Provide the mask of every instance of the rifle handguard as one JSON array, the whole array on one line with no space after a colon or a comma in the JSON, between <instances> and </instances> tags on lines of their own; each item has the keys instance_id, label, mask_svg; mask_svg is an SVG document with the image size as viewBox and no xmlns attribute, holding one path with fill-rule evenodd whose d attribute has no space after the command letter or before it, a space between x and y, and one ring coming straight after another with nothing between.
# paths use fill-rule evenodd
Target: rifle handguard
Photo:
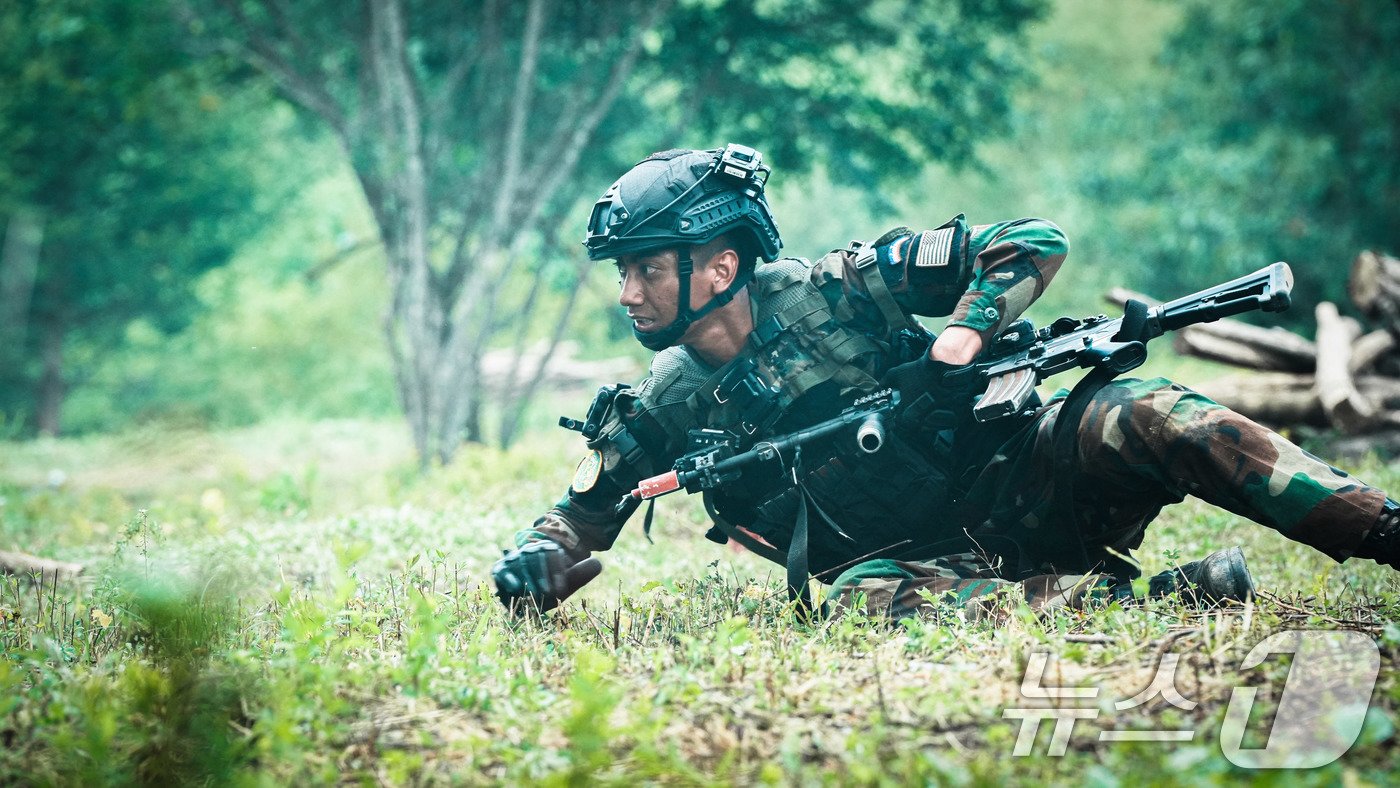
<instances>
[{"instance_id":1,"label":"rifle handguard","mask_svg":"<svg viewBox=\"0 0 1400 788\"><path fill-rule=\"evenodd\" d=\"M693 453L680 458L672 470L644 479L617 504L616 512L630 514L641 502L684 489L690 492L714 488L737 477L747 465L779 459L784 451L795 450L806 444L858 424L856 438L859 448L868 454L877 451L884 445L883 414L897 406L900 400L898 390L884 389L860 398L838 416L786 435L760 441L746 451L730 456L718 451L715 440L707 440ZM692 432L692 441L696 433L717 434L712 430L697 430Z\"/></svg>"}]
</instances>

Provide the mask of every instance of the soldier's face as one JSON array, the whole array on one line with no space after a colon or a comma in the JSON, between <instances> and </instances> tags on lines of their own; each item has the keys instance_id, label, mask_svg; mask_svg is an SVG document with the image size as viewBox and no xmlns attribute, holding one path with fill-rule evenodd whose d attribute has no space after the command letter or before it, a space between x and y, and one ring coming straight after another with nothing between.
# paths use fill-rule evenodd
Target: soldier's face
<instances>
[{"instance_id":1,"label":"soldier's face","mask_svg":"<svg viewBox=\"0 0 1400 788\"><path fill-rule=\"evenodd\" d=\"M624 256L616 261L620 288L619 303L626 308L636 330L643 333L651 333L664 329L674 321L678 313L679 278L677 272L677 253L673 250L664 250L659 252ZM692 272L690 288L690 306L692 310L700 309L712 296L708 268L697 261L696 269Z\"/></svg>"}]
</instances>

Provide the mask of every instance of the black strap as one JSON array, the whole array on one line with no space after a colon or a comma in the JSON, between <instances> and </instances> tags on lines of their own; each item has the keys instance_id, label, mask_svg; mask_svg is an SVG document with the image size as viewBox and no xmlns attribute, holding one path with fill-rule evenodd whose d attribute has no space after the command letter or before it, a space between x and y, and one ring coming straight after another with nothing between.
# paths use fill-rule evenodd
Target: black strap
<instances>
[{"instance_id":1,"label":"black strap","mask_svg":"<svg viewBox=\"0 0 1400 788\"><path fill-rule=\"evenodd\" d=\"M799 492L798 512L786 559L786 570L789 600L795 604L795 611L800 620L811 621L816 613L812 600L809 583L809 528L808 505L809 493L801 482L801 446L795 449L791 469L792 479Z\"/></svg>"},{"instance_id":2,"label":"black strap","mask_svg":"<svg viewBox=\"0 0 1400 788\"><path fill-rule=\"evenodd\" d=\"M1059 410L1052 436L1052 447L1054 483L1051 509L1064 519L1071 533L1070 556L1077 564L1076 571L1088 571L1090 567L1081 527L1074 504L1074 480L1078 468L1077 447L1080 422L1095 394L1118 374L1105 366L1094 369L1075 386ZM1070 566L1059 568L1069 570Z\"/></svg>"},{"instance_id":3,"label":"black strap","mask_svg":"<svg viewBox=\"0 0 1400 788\"><path fill-rule=\"evenodd\" d=\"M651 537L651 530L653 521L655 504L656 499L652 498L648 500L648 507L644 518L643 529L644 534L649 544L655 544Z\"/></svg>"},{"instance_id":4,"label":"black strap","mask_svg":"<svg viewBox=\"0 0 1400 788\"><path fill-rule=\"evenodd\" d=\"M1125 302L1124 313L1118 332L1114 335L1113 340L1120 342L1127 342L1136 341L1145 342L1150 338L1145 336L1145 331L1150 309L1146 303L1135 299L1130 299Z\"/></svg>"},{"instance_id":5,"label":"black strap","mask_svg":"<svg viewBox=\"0 0 1400 788\"><path fill-rule=\"evenodd\" d=\"M1117 376L1117 372L1107 367L1096 367L1075 386L1062 405L1057 415L1052 440L1054 484L1052 510L1062 517L1072 533L1071 557L1079 562L1078 571L1090 571L1089 561L1083 538L1083 532L1074 503L1074 481L1078 467L1077 447L1080 423L1093 397ZM1141 301L1129 300L1126 304L1120 329L1113 339L1120 342L1142 341L1150 307Z\"/></svg>"},{"instance_id":6,"label":"black strap","mask_svg":"<svg viewBox=\"0 0 1400 788\"><path fill-rule=\"evenodd\" d=\"M796 611L799 617L805 619L810 617L813 610L808 581L809 555L809 534L806 492L804 488L800 496L796 523L791 539L786 562L786 570L789 600L796 603Z\"/></svg>"}]
</instances>

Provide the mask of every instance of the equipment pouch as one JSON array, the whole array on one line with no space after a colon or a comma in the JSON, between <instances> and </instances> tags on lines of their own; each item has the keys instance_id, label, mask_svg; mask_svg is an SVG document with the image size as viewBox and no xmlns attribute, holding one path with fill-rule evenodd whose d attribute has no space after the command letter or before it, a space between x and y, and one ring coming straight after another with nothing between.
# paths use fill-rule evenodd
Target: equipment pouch
<instances>
[{"instance_id":1,"label":"equipment pouch","mask_svg":"<svg viewBox=\"0 0 1400 788\"><path fill-rule=\"evenodd\" d=\"M938 228L917 233L911 237L904 255L906 280L898 295L908 310L920 315L937 316L951 314L972 280L972 261L968 260L967 249L969 230L963 215L959 214Z\"/></svg>"},{"instance_id":2,"label":"equipment pouch","mask_svg":"<svg viewBox=\"0 0 1400 788\"><path fill-rule=\"evenodd\" d=\"M730 409L738 418L740 429L746 438L760 433L770 427L782 414L782 406L779 389L771 385L759 374L753 359L737 366L724 377L714 391L715 402Z\"/></svg>"}]
</instances>

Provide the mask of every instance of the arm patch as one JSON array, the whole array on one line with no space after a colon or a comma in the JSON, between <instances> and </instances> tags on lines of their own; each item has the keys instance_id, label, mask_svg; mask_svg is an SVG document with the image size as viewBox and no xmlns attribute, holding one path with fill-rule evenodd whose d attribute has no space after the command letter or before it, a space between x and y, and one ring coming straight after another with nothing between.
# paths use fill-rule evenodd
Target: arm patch
<instances>
[{"instance_id":1,"label":"arm patch","mask_svg":"<svg viewBox=\"0 0 1400 788\"><path fill-rule=\"evenodd\" d=\"M956 227L946 227L936 230L930 230L920 233L913 241L913 264L915 268L931 268L949 266L956 233Z\"/></svg>"}]
</instances>

